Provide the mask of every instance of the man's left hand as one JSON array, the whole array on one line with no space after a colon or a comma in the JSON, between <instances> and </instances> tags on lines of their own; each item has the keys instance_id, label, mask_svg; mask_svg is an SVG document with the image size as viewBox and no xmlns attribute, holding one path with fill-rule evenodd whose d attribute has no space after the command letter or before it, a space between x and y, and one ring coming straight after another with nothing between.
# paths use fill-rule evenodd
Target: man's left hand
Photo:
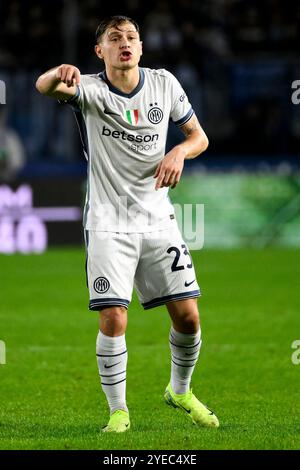
<instances>
[{"instance_id":1,"label":"man's left hand","mask_svg":"<svg viewBox=\"0 0 300 470\"><path fill-rule=\"evenodd\" d=\"M186 155L182 148L178 145L179 146L174 147L171 151L167 153L163 159L159 164L156 169L154 176L154 178L157 178L155 189L156 190L162 187L168 187L175 188L178 183L180 179L184 164L184 160Z\"/></svg>"}]
</instances>

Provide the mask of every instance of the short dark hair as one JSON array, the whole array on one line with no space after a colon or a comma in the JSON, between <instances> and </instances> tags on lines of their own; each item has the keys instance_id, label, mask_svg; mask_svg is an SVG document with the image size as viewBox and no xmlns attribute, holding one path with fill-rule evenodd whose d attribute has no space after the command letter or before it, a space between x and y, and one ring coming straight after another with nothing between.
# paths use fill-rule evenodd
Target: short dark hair
<instances>
[{"instance_id":1,"label":"short dark hair","mask_svg":"<svg viewBox=\"0 0 300 470\"><path fill-rule=\"evenodd\" d=\"M100 42L98 41L108 28L115 27L119 26L120 25L125 22L129 22L133 24L139 34L139 27L136 21L130 18L131 17L124 16L118 15L120 16L111 16L101 21L101 22L98 26L95 34L96 42L96 43Z\"/></svg>"}]
</instances>

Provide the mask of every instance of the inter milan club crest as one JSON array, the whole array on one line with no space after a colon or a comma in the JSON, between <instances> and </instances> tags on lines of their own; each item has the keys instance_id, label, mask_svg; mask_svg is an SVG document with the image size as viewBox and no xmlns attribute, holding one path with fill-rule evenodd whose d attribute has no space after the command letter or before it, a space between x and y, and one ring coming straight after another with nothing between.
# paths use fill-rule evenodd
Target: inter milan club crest
<instances>
[{"instance_id":1,"label":"inter milan club crest","mask_svg":"<svg viewBox=\"0 0 300 470\"><path fill-rule=\"evenodd\" d=\"M108 280L104 277L98 277L94 282L94 289L97 293L101 294L107 292L110 286L110 284Z\"/></svg>"},{"instance_id":2,"label":"inter milan club crest","mask_svg":"<svg viewBox=\"0 0 300 470\"><path fill-rule=\"evenodd\" d=\"M151 108L148 113L148 118L151 123L156 124L160 123L163 118L163 112L158 106L157 108L157 103L154 103L154 108L152 103L151 102L150 106Z\"/></svg>"},{"instance_id":3,"label":"inter milan club crest","mask_svg":"<svg viewBox=\"0 0 300 470\"><path fill-rule=\"evenodd\" d=\"M126 119L129 123L129 124L133 125L137 125L138 123L138 118L139 113L137 109L133 110L126 110Z\"/></svg>"}]
</instances>

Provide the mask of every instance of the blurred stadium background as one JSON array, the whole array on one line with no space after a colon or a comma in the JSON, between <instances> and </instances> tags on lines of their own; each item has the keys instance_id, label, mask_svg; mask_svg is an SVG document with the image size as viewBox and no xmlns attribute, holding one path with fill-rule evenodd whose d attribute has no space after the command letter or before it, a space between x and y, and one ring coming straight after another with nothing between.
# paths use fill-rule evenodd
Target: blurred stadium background
<instances>
[{"instance_id":1,"label":"blurred stadium background","mask_svg":"<svg viewBox=\"0 0 300 470\"><path fill-rule=\"evenodd\" d=\"M0 448L121 448L201 449L206 448L300 448L299 368L291 362L291 343L299 337L300 195L300 106L292 103L292 82L300 78L299 42L300 38L300 3L290 0L185 0L140 2L136 0L125 0L121 3L96 0L49 0L37 1L5 0L0 2L0 78L6 85L6 103L0 106L0 252L14 256L0 256L0 339L7 344L7 365L0 369L3 401L0 410ZM203 400L217 411L223 427L218 435L201 431L197 435L186 426L185 417L178 417L158 404L169 372L168 321L161 308L143 315L135 296L130 308L130 323L127 338L132 357L129 362L128 392L134 423L132 434L114 439L99 437L99 424L105 424L105 401L98 391L99 386L94 357L94 346L97 318L85 313L87 302L84 275L84 255L81 222L81 214L85 188L86 167L72 111L50 99L41 97L35 89L35 81L42 72L62 63L74 63L85 73L94 73L103 69L94 52L94 31L102 17L114 14L125 14L139 21L144 48L141 66L170 69L181 82L210 140L209 150L198 159L187 162L181 184L169 194L174 203L204 204L205 224L204 250L195 251L193 256L204 295L202 300L205 340L198 373L194 377L195 391L201 388ZM150 378L153 401L150 416L144 414L149 388L143 374L146 369ZM181 133L171 125L168 140L168 149L182 139ZM23 256L18 253L45 253L43 256ZM160 319L153 334L153 323L158 314Z\"/></svg>"},{"instance_id":2,"label":"blurred stadium background","mask_svg":"<svg viewBox=\"0 0 300 470\"><path fill-rule=\"evenodd\" d=\"M136 19L140 23L144 45L143 66L168 68L181 81L210 140L210 147L203 157L187 163L182 186L170 194L174 202L179 202L182 193L191 201L205 204L205 246L267 245L272 244L299 246L300 210L299 187L300 106L292 104L292 82L300 77L300 64L297 47L300 37L300 5L293 1L271 0L202 0L155 1L148 4L130 0L111 6L106 2L93 0L82 2L73 0L31 1L10 0L1 2L0 78L6 83L6 105L1 105L0 144L0 161L1 199L11 206L15 197L3 186L8 183L15 192L24 183L28 183L27 196L15 196L18 205L28 206L30 197L34 207L61 207L61 211L35 211L37 238L36 246L25 238L36 237L27 233L23 216L27 210L18 211L25 227L18 236L18 228L9 228L9 213L4 210L5 203L0 204L1 224L0 251L5 252L25 250L41 250L45 245L81 243L80 216L78 209L82 206L86 167L82 154L76 125L71 110L39 95L35 89L35 80L41 72L61 63L74 63L85 73L95 73L103 68L93 51L95 28L104 15L124 13ZM180 131L171 125L168 141L168 149L182 138ZM44 231L49 241L42 240ZM10 231L14 240L8 241ZM59 195L56 189L61 182Z\"/></svg>"}]
</instances>

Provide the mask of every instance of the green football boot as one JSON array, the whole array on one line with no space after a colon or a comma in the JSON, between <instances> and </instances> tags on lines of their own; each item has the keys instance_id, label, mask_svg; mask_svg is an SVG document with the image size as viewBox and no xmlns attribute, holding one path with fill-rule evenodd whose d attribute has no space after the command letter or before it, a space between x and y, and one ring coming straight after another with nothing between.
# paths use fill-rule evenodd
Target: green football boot
<instances>
[{"instance_id":1,"label":"green football boot","mask_svg":"<svg viewBox=\"0 0 300 470\"><path fill-rule=\"evenodd\" d=\"M175 408L179 408L186 412L192 420L194 424L199 426L215 428L219 427L219 421L214 412L209 409L197 399L191 390L184 394L175 394L172 389L170 382L165 391L164 397L167 404Z\"/></svg>"},{"instance_id":2,"label":"green football boot","mask_svg":"<svg viewBox=\"0 0 300 470\"><path fill-rule=\"evenodd\" d=\"M129 413L123 410L115 410L110 417L108 424L102 428L102 432L114 432L119 433L127 431L130 427Z\"/></svg>"}]
</instances>

